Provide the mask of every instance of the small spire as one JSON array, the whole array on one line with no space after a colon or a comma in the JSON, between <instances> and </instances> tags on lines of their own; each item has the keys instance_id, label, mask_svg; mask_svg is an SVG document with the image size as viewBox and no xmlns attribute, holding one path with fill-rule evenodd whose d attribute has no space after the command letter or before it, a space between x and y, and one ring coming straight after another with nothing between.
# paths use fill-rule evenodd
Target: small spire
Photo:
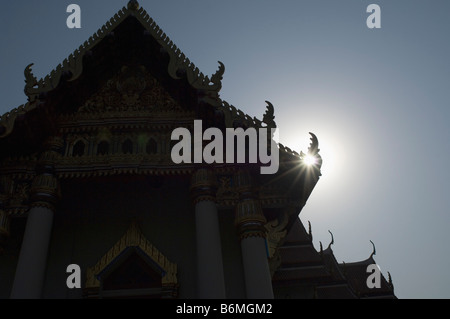
<instances>
[{"instance_id":1,"label":"small spire","mask_svg":"<svg viewBox=\"0 0 450 319\"><path fill-rule=\"evenodd\" d=\"M329 229L328 231L330 234L332 239L327 249L331 248L331 247L334 243L334 237L331 231Z\"/></svg>"},{"instance_id":2,"label":"small spire","mask_svg":"<svg viewBox=\"0 0 450 319\"><path fill-rule=\"evenodd\" d=\"M308 222L309 228L308 226L309 230L308 228L308 234L311 240L313 239L312 232L311 222L309 220Z\"/></svg>"},{"instance_id":3,"label":"small spire","mask_svg":"<svg viewBox=\"0 0 450 319\"><path fill-rule=\"evenodd\" d=\"M225 72L225 67L223 63L219 61L218 60L219 66L219 67L215 74L212 75L211 80L212 83L215 84L221 85L221 82L223 78L223 76Z\"/></svg>"},{"instance_id":4,"label":"small spire","mask_svg":"<svg viewBox=\"0 0 450 319\"><path fill-rule=\"evenodd\" d=\"M138 10L140 6L139 5L138 1L136 0L131 0L128 2L128 6L127 6L129 10Z\"/></svg>"},{"instance_id":5,"label":"small spire","mask_svg":"<svg viewBox=\"0 0 450 319\"><path fill-rule=\"evenodd\" d=\"M390 272L388 272L388 279L389 283L388 281L390 288L391 286L392 291L394 291L394 287L392 279Z\"/></svg>"},{"instance_id":6,"label":"small spire","mask_svg":"<svg viewBox=\"0 0 450 319\"><path fill-rule=\"evenodd\" d=\"M312 155L316 155L320 152L318 139L316 135L315 134L310 132L309 134L311 135L311 141L310 146L308 150L308 153Z\"/></svg>"},{"instance_id":7,"label":"small spire","mask_svg":"<svg viewBox=\"0 0 450 319\"><path fill-rule=\"evenodd\" d=\"M269 128L276 128L276 122L273 120L275 119L274 112L274 108L272 103L268 101L264 101L267 103L266 112L263 117L263 122L268 125L266 126Z\"/></svg>"},{"instance_id":8,"label":"small spire","mask_svg":"<svg viewBox=\"0 0 450 319\"><path fill-rule=\"evenodd\" d=\"M32 93L29 91L31 91L36 88L38 84L38 80L37 79L34 75L32 71L32 67L34 64L32 63L27 66L24 71L25 79L25 85L24 92L28 98L28 101L32 102L31 97Z\"/></svg>"},{"instance_id":9,"label":"small spire","mask_svg":"<svg viewBox=\"0 0 450 319\"><path fill-rule=\"evenodd\" d=\"M373 250L371 255L370 256L371 259L375 254L376 256L376 252L375 243L374 245L373 241L370 240L371 244L372 242Z\"/></svg>"}]
</instances>

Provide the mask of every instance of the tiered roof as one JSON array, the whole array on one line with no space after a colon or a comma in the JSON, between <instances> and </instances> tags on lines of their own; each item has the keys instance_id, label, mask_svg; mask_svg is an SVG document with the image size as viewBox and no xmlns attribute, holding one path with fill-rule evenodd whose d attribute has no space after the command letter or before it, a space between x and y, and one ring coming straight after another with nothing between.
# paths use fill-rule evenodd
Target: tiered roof
<instances>
[{"instance_id":1,"label":"tiered roof","mask_svg":"<svg viewBox=\"0 0 450 319\"><path fill-rule=\"evenodd\" d=\"M281 259L281 263L279 267L276 271L273 278L274 290L293 291L303 289L310 287L310 297L319 299L338 298L396 298L394 294L392 280L386 281L385 277L381 275L381 288L369 289L366 284L367 279L370 274L366 272L368 266L372 264L376 264L372 254L367 260L353 263L338 263L331 247L334 242L334 238L327 249L318 251L314 248L311 231L307 232L300 219L297 219L287 235L283 244L279 249Z\"/></svg>"}]
</instances>

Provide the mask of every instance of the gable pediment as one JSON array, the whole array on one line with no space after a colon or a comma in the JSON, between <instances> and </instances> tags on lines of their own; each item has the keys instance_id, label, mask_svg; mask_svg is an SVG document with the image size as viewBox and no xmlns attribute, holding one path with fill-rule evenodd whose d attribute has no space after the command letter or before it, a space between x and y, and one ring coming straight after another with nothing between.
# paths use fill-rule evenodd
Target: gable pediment
<instances>
[{"instance_id":1,"label":"gable pediment","mask_svg":"<svg viewBox=\"0 0 450 319\"><path fill-rule=\"evenodd\" d=\"M130 117L150 115L179 115L193 113L184 108L168 93L157 79L143 66L123 66L119 72L115 76L111 78L95 93L82 104L74 114L77 118L108 117Z\"/></svg>"},{"instance_id":2,"label":"gable pediment","mask_svg":"<svg viewBox=\"0 0 450 319\"><path fill-rule=\"evenodd\" d=\"M101 28L49 74L41 79L37 79L32 72L32 63L25 68L25 93L28 98L28 102L0 117L0 139L14 135L28 138L30 146L38 143L47 136L55 133L54 118L63 114L72 113L85 103L87 98L100 89L96 86L116 72L118 66L125 62L145 66L159 81L164 82L164 86L169 92L185 109L197 107L199 97L209 105L220 106L219 92L222 86L221 82L225 69L221 62L216 73L209 77L204 75L180 50L161 29L142 7L131 0L127 7L122 8ZM100 104L94 103L99 114L110 108L129 111L135 109L142 111L142 108L153 105L158 107L163 105L172 110L176 107L171 99L166 99L157 103L145 103L158 98L164 99L167 95L158 95L139 92L139 86L132 89L123 82L122 92L114 92L107 104L103 98ZM89 105L84 109L89 109L92 115L93 108ZM21 122L26 123L27 128L20 127ZM145 81L146 86L153 83ZM119 95L120 99L113 99Z\"/></svg>"}]
</instances>

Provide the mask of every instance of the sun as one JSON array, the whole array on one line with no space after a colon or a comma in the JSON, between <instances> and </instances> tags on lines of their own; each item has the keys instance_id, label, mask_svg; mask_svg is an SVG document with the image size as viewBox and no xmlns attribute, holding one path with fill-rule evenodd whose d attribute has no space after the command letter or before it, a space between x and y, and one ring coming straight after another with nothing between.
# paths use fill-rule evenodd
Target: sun
<instances>
[{"instance_id":1,"label":"sun","mask_svg":"<svg viewBox=\"0 0 450 319\"><path fill-rule=\"evenodd\" d=\"M304 163L308 166L312 166L316 164L317 164L317 159L316 157L309 154L307 154L304 158Z\"/></svg>"}]
</instances>

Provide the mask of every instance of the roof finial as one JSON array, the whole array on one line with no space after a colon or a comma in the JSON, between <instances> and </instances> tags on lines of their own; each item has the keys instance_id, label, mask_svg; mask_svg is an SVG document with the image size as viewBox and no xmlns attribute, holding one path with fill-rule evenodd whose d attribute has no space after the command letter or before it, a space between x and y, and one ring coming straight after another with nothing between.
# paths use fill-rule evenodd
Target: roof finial
<instances>
[{"instance_id":1,"label":"roof finial","mask_svg":"<svg viewBox=\"0 0 450 319\"><path fill-rule=\"evenodd\" d=\"M320 150L319 147L319 143L316 135L315 134L310 132L309 134L311 135L311 142L310 146L308 150L308 153L312 155L316 155L318 154Z\"/></svg>"},{"instance_id":2,"label":"roof finial","mask_svg":"<svg viewBox=\"0 0 450 319\"><path fill-rule=\"evenodd\" d=\"M375 254L376 256L376 251L375 244L373 243L374 242L370 240L370 242L371 242L373 247L373 251L369 258L372 258Z\"/></svg>"},{"instance_id":3,"label":"roof finial","mask_svg":"<svg viewBox=\"0 0 450 319\"><path fill-rule=\"evenodd\" d=\"M308 226L309 230L308 228L308 234L311 240L313 239L312 232L311 222L309 220L308 222L309 228Z\"/></svg>"},{"instance_id":4,"label":"roof finial","mask_svg":"<svg viewBox=\"0 0 450 319\"><path fill-rule=\"evenodd\" d=\"M137 0L131 0L128 2L128 6L127 6L129 10L138 10L139 8L139 4Z\"/></svg>"},{"instance_id":5,"label":"roof finial","mask_svg":"<svg viewBox=\"0 0 450 319\"><path fill-rule=\"evenodd\" d=\"M275 119L274 112L274 108L271 102L267 101L266 100L267 105L266 110L266 112L263 117L263 122L268 125L266 126L269 128L276 128L276 122L273 120Z\"/></svg>"},{"instance_id":6,"label":"roof finial","mask_svg":"<svg viewBox=\"0 0 450 319\"><path fill-rule=\"evenodd\" d=\"M225 72L225 67L223 63L219 61L218 60L219 66L219 67L215 74L213 74L211 78L211 82L216 85L220 85L221 87L221 82L223 78L223 76Z\"/></svg>"},{"instance_id":7,"label":"roof finial","mask_svg":"<svg viewBox=\"0 0 450 319\"><path fill-rule=\"evenodd\" d=\"M388 272L388 282L390 286L392 289L392 291L394 291L394 287L392 279L390 272Z\"/></svg>"},{"instance_id":8,"label":"roof finial","mask_svg":"<svg viewBox=\"0 0 450 319\"><path fill-rule=\"evenodd\" d=\"M329 229L328 231L331 235L332 240L329 245L327 249L331 248L331 247L334 243L334 237L331 231Z\"/></svg>"},{"instance_id":9,"label":"roof finial","mask_svg":"<svg viewBox=\"0 0 450 319\"><path fill-rule=\"evenodd\" d=\"M25 93L28 95L27 89L32 88L36 85L38 81L37 80L32 71L32 67L34 64L33 62L26 67L24 71L26 87L25 85Z\"/></svg>"}]
</instances>

